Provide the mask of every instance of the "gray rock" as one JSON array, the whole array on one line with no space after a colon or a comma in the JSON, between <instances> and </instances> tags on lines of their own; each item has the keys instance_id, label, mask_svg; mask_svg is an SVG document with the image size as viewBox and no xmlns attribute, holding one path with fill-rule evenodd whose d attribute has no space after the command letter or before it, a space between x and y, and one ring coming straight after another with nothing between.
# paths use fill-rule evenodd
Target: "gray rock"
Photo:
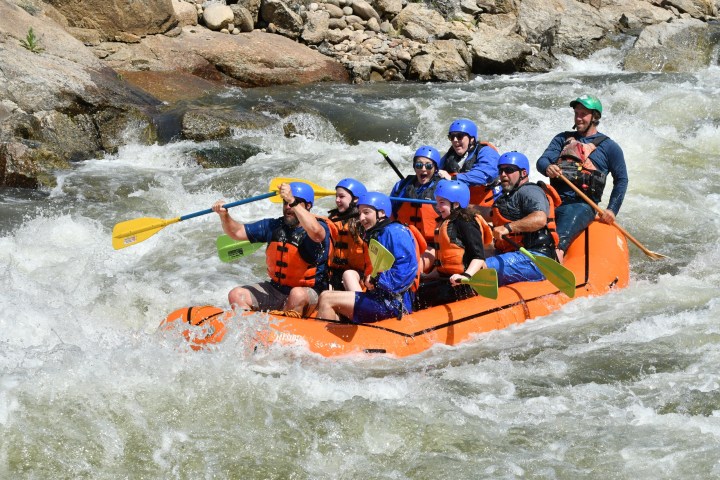
<instances>
[{"instance_id":1,"label":"gray rock","mask_svg":"<svg viewBox=\"0 0 720 480\"><path fill-rule=\"evenodd\" d=\"M473 34L473 39L469 44L473 57L473 73L509 73L518 71L525 62L525 58L532 54L532 48L518 35L503 36L498 30L479 23L477 31Z\"/></svg>"},{"instance_id":2,"label":"gray rock","mask_svg":"<svg viewBox=\"0 0 720 480\"><path fill-rule=\"evenodd\" d=\"M286 32L294 32L296 39L303 25L303 19L296 13L284 2L280 0L266 0L262 2L260 10L260 18L269 24L272 23L279 30L285 30Z\"/></svg>"},{"instance_id":3,"label":"gray rock","mask_svg":"<svg viewBox=\"0 0 720 480\"><path fill-rule=\"evenodd\" d=\"M261 2L261 0L238 0L235 5L237 5L246 9L250 12L254 24L258 22L259 17L259 13ZM231 8L234 6L230 4Z\"/></svg>"},{"instance_id":4,"label":"gray rock","mask_svg":"<svg viewBox=\"0 0 720 480\"><path fill-rule=\"evenodd\" d=\"M163 33L175 27L178 22L171 2L167 0L145 0L141 2L129 2L125 0L45 0L63 14L70 24L79 27L97 29L103 40L111 40L124 32L139 36Z\"/></svg>"},{"instance_id":5,"label":"gray rock","mask_svg":"<svg viewBox=\"0 0 720 480\"><path fill-rule=\"evenodd\" d=\"M364 20L368 20L371 18L375 18L376 20L380 20L380 16L377 12L367 1L363 0L353 0L351 7L354 14L358 16Z\"/></svg>"},{"instance_id":6,"label":"gray rock","mask_svg":"<svg viewBox=\"0 0 720 480\"><path fill-rule=\"evenodd\" d=\"M330 16L331 19L340 19L345 15L342 8L339 7L339 6L328 3L324 4L323 4L325 11L327 11Z\"/></svg>"},{"instance_id":7,"label":"gray rock","mask_svg":"<svg viewBox=\"0 0 720 480\"><path fill-rule=\"evenodd\" d=\"M467 62L471 59L469 53L463 43L456 40L442 40L425 45L424 54L413 57L409 69L409 78L424 81L435 81L456 82L467 81L471 72L470 66Z\"/></svg>"},{"instance_id":8,"label":"gray rock","mask_svg":"<svg viewBox=\"0 0 720 480\"><path fill-rule=\"evenodd\" d=\"M265 128L274 122L268 117L257 113L232 109L223 109L195 107L184 112L182 123L182 134L184 138L196 141L214 140L227 138L232 135L233 130L251 130Z\"/></svg>"},{"instance_id":9,"label":"gray rock","mask_svg":"<svg viewBox=\"0 0 720 480\"><path fill-rule=\"evenodd\" d=\"M624 64L626 70L637 71L687 72L699 70L710 65L714 57L713 53L720 40L720 32L717 26L712 27L697 19L688 18L675 20L673 22L649 26L644 29L625 59Z\"/></svg>"},{"instance_id":10,"label":"gray rock","mask_svg":"<svg viewBox=\"0 0 720 480\"><path fill-rule=\"evenodd\" d=\"M305 43L315 45L320 43L325 40L329 29L329 14L325 11L312 11L307 13L307 18L301 36L301 38Z\"/></svg>"},{"instance_id":11,"label":"gray rock","mask_svg":"<svg viewBox=\"0 0 720 480\"><path fill-rule=\"evenodd\" d=\"M444 18L436 11L429 9L422 4L418 4L412 3L402 10L392 21L393 27L402 33L406 31L406 25L412 23L426 31L429 36L440 39L444 38L448 33L448 27ZM416 34L420 30L415 30ZM415 27L410 28L415 29Z\"/></svg>"},{"instance_id":12,"label":"gray rock","mask_svg":"<svg viewBox=\"0 0 720 480\"><path fill-rule=\"evenodd\" d=\"M377 0L373 3L375 3L377 9L381 15L387 18L392 18L396 15L402 10L403 6L402 0Z\"/></svg>"},{"instance_id":13,"label":"gray rock","mask_svg":"<svg viewBox=\"0 0 720 480\"><path fill-rule=\"evenodd\" d=\"M172 0L172 7L178 22L178 26L180 27L197 25L198 21L198 15L196 6L183 0Z\"/></svg>"},{"instance_id":14,"label":"gray rock","mask_svg":"<svg viewBox=\"0 0 720 480\"><path fill-rule=\"evenodd\" d=\"M225 28L234 21L234 14L232 9L226 5L218 3L212 3L205 8L203 12L203 20L205 25L211 30L218 31Z\"/></svg>"},{"instance_id":15,"label":"gray rock","mask_svg":"<svg viewBox=\"0 0 720 480\"><path fill-rule=\"evenodd\" d=\"M241 32L250 32L254 29L255 19L252 14L247 8L242 6L238 4L229 5L234 14L234 22L240 33Z\"/></svg>"}]
</instances>

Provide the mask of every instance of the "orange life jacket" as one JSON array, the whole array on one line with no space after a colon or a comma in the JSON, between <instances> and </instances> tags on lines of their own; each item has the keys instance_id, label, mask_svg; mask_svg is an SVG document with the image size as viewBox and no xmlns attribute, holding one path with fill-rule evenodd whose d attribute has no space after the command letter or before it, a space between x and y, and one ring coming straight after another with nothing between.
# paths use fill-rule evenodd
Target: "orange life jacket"
<instances>
[{"instance_id":1,"label":"orange life jacket","mask_svg":"<svg viewBox=\"0 0 720 480\"><path fill-rule=\"evenodd\" d=\"M559 237L556 230L555 215L555 208L561 204L561 200L556 190L543 182L536 182L542 188L549 202L549 213L545 227L550 235L553 243L552 248L558 247ZM519 245L528 248L538 247L532 241L532 236L537 234L537 232L512 232L507 236L512 240ZM494 226L500 226L512 221L502 216L495 204L492 209L492 221ZM512 244L502 239L495 241L495 250L502 253L518 250ZM522 188L527 185L535 185L531 183L526 183L517 188Z\"/></svg>"},{"instance_id":2,"label":"orange life jacket","mask_svg":"<svg viewBox=\"0 0 720 480\"><path fill-rule=\"evenodd\" d=\"M424 238L426 243L434 244L434 231L438 214L435 210L433 205L429 204L421 204L417 203L403 202L396 215L396 220L401 223L414 226Z\"/></svg>"},{"instance_id":3,"label":"orange life jacket","mask_svg":"<svg viewBox=\"0 0 720 480\"><path fill-rule=\"evenodd\" d=\"M464 272L466 267L463 262L465 248L458 244L459 239L451 237L448 233L448 227L451 222L448 218L441 221L435 232L435 242L437 245L435 265L439 273L445 275L459 274ZM492 241L493 236L489 225L481 216L476 214L475 219L479 226L482 237L483 245L489 245Z\"/></svg>"},{"instance_id":4,"label":"orange life jacket","mask_svg":"<svg viewBox=\"0 0 720 480\"><path fill-rule=\"evenodd\" d=\"M333 247L332 253L329 257L328 264L330 268L341 270L355 270L364 273L368 265L367 260L367 245L361 238L357 238L352 235L349 229L349 224L347 220L333 217L328 219L327 224L329 228Z\"/></svg>"},{"instance_id":5,"label":"orange life jacket","mask_svg":"<svg viewBox=\"0 0 720 480\"><path fill-rule=\"evenodd\" d=\"M413 225L407 225L407 227L413 235L416 253L416 257L418 265L418 270L414 281L410 289L411 291L416 292L419 287L422 270L422 262L421 258L426 249L428 245L423 234Z\"/></svg>"},{"instance_id":6,"label":"orange life jacket","mask_svg":"<svg viewBox=\"0 0 720 480\"><path fill-rule=\"evenodd\" d=\"M300 253L299 247L307 233L304 229L296 229L289 236L286 229L281 226L274 231L266 249L266 264L268 274L271 280L281 285L291 287L314 287L316 282L317 266L306 261ZM319 221L329 224L327 220L322 217L316 217ZM332 240L329 243L332 249Z\"/></svg>"}]
</instances>

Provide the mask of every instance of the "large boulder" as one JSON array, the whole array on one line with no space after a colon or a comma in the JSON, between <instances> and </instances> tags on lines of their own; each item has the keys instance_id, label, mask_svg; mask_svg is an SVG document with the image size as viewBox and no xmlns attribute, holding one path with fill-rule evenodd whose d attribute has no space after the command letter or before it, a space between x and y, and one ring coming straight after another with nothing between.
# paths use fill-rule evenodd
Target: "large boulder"
<instances>
[{"instance_id":1,"label":"large boulder","mask_svg":"<svg viewBox=\"0 0 720 480\"><path fill-rule=\"evenodd\" d=\"M392 20L392 24L395 29L402 33L409 33L408 37L412 39L425 42L431 38L442 39L446 37L449 31L447 23L441 14L424 6L424 4L411 3L406 7Z\"/></svg>"},{"instance_id":2,"label":"large boulder","mask_svg":"<svg viewBox=\"0 0 720 480\"><path fill-rule=\"evenodd\" d=\"M505 36L499 31L492 27L480 24L469 44L473 57L472 65L474 73L509 73L518 71L525 64L525 58L532 54L532 49L519 35L513 34Z\"/></svg>"},{"instance_id":3,"label":"large boulder","mask_svg":"<svg viewBox=\"0 0 720 480\"><path fill-rule=\"evenodd\" d=\"M178 21L178 27L198 25L198 11L194 4L183 0L172 0L172 4L175 15Z\"/></svg>"},{"instance_id":4,"label":"large boulder","mask_svg":"<svg viewBox=\"0 0 720 480\"><path fill-rule=\"evenodd\" d=\"M705 68L710 65L714 58L714 52L720 40L720 31L717 26L712 26L697 19L687 18L667 23L649 26L644 29L625 59L624 66L626 70L639 71L686 72L694 71Z\"/></svg>"},{"instance_id":5,"label":"large boulder","mask_svg":"<svg viewBox=\"0 0 720 480\"><path fill-rule=\"evenodd\" d=\"M330 16L327 11L312 11L307 13L306 21L300 38L307 44L314 45L319 44L325 40L328 33Z\"/></svg>"},{"instance_id":6,"label":"large boulder","mask_svg":"<svg viewBox=\"0 0 720 480\"><path fill-rule=\"evenodd\" d=\"M103 44L96 48L97 54L104 57L107 64L119 71L180 71L195 74L206 79L246 87L310 83L320 81L349 81L349 75L340 63L306 46L281 36L255 31L239 35L229 35L198 28L185 27L181 35L174 37L159 35L147 37L138 44Z\"/></svg>"},{"instance_id":7,"label":"large boulder","mask_svg":"<svg viewBox=\"0 0 720 480\"><path fill-rule=\"evenodd\" d=\"M210 3L203 11L203 22L210 30L219 31L225 28L234 21L234 14L233 9L226 5L218 3Z\"/></svg>"},{"instance_id":8,"label":"large boulder","mask_svg":"<svg viewBox=\"0 0 720 480\"><path fill-rule=\"evenodd\" d=\"M469 62L471 57L464 44L457 40L443 40L428 44L423 49L423 53L413 57L409 67L409 78L421 81L445 81L459 82L468 80L471 70Z\"/></svg>"},{"instance_id":9,"label":"large boulder","mask_svg":"<svg viewBox=\"0 0 720 480\"><path fill-rule=\"evenodd\" d=\"M564 53L581 59L596 50L598 42L604 38L606 34L615 32L615 25L598 13L598 9L588 4L570 0L524 0L520 5L518 12L518 24L520 31L520 35L524 37L528 43L538 44L548 49L554 54Z\"/></svg>"},{"instance_id":10,"label":"large boulder","mask_svg":"<svg viewBox=\"0 0 720 480\"><path fill-rule=\"evenodd\" d=\"M298 14L286 3L281 0L265 0L261 3L260 12L260 18L268 24L272 24L286 36L296 39L303 26L303 18Z\"/></svg>"},{"instance_id":11,"label":"large boulder","mask_svg":"<svg viewBox=\"0 0 720 480\"><path fill-rule=\"evenodd\" d=\"M102 63L79 41L39 10L32 10L34 15L3 0L0 4L0 67L0 142L3 146L0 164L0 185L36 186L45 172L49 172L69 161L85 159L116 149L123 140L122 133L130 125L142 121L148 129L152 124L150 117L160 102L124 81L113 71ZM34 52L21 46L21 40L25 40L30 27L37 34L39 44Z\"/></svg>"},{"instance_id":12,"label":"large boulder","mask_svg":"<svg viewBox=\"0 0 720 480\"><path fill-rule=\"evenodd\" d=\"M122 39L126 33L140 37L151 34L164 33L175 27L178 23L171 0L143 0L142 2L122 0L45 0L65 16L70 26L97 30L103 40Z\"/></svg>"}]
</instances>

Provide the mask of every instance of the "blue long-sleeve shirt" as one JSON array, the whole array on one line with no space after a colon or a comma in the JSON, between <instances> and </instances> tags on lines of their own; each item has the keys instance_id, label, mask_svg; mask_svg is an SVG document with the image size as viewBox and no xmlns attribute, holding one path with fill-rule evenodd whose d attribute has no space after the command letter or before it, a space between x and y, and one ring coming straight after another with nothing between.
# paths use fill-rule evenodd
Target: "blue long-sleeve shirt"
<instances>
[{"instance_id":1,"label":"blue long-sleeve shirt","mask_svg":"<svg viewBox=\"0 0 720 480\"><path fill-rule=\"evenodd\" d=\"M590 154L589 158L600 172L611 175L613 179L613 186L607 208L617 215L622 205L629 181L624 155L620 146L613 139L607 138ZM537 170L545 176L547 168L558 159L568 137L564 131L554 137L540 158L536 162ZM576 193L564 183L560 183L555 187L563 201L575 202L580 200ZM576 132L572 132L575 138L582 143L590 143L599 136L604 134L598 133L583 138Z\"/></svg>"},{"instance_id":2,"label":"blue long-sleeve shirt","mask_svg":"<svg viewBox=\"0 0 720 480\"><path fill-rule=\"evenodd\" d=\"M391 267L377 276L376 287L392 294L398 294L403 292L403 302L408 312L412 312L414 293L409 290L418 273L418 264L413 236L409 229L399 223L393 222L386 225L373 237L395 257L395 261Z\"/></svg>"},{"instance_id":3,"label":"blue long-sleeve shirt","mask_svg":"<svg viewBox=\"0 0 720 480\"><path fill-rule=\"evenodd\" d=\"M473 151L468 152L465 163L475 155L478 157L469 169L461 167L456 176L455 179L464 183L470 186L479 186L486 185L494 181L499 176L498 167L499 153L493 148L489 146L478 144ZM449 173L456 173L450 167L448 161L453 159L458 163L463 160L454 153L454 150L450 149L443 158L446 169Z\"/></svg>"}]
</instances>

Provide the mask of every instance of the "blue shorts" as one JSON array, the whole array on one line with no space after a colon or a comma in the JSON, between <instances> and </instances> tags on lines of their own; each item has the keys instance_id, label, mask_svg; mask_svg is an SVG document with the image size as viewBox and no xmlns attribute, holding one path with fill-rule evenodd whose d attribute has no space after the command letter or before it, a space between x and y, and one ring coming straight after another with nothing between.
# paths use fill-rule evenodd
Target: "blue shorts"
<instances>
[{"instance_id":1,"label":"blue shorts","mask_svg":"<svg viewBox=\"0 0 720 480\"><path fill-rule=\"evenodd\" d=\"M497 270L498 278L498 285L501 286L513 283L525 281L540 281L545 279L545 278L533 261L521 252L517 251L513 251L490 257L486 259L487 268L491 268ZM540 255L533 252L530 252L534 255Z\"/></svg>"},{"instance_id":2,"label":"blue shorts","mask_svg":"<svg viewBox=\"0 0 720 480\"><path fill-rule=\"evenodd\" d=\"M389 318L400 318L403 312L403 305L399 297L390 294L380 290L370 290L365 292L355 292L355 299L352 322L355 323L370 323Z\"/></svg>"}]
</instances>

